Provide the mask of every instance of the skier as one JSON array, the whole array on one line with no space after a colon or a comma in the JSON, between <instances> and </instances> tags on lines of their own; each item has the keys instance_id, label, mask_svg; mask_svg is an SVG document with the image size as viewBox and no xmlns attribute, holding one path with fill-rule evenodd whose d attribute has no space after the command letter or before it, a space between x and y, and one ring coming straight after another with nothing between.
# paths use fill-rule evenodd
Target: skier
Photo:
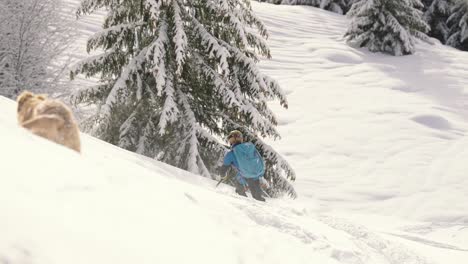
<instances>
[{"instance_id":1,"label":"skier","mask_svg":"<svg viewBox=\"0 0 468 264\"><path fill-rule=\"evenodd\" d=\"M260 182L264 175L265 170L264 161L253 144L249 142L244 143L242 132L235 130L229 133L228 140L231 147L231 150L225 155L223 165L220 170L222 176L226 174L232 166L236 171L236 193L243 196L247 196L245 192L249 188L252 195L256 200L265 201L265 200L262 196L262 190L260 186Z\"/></svg>"}]
</instances>

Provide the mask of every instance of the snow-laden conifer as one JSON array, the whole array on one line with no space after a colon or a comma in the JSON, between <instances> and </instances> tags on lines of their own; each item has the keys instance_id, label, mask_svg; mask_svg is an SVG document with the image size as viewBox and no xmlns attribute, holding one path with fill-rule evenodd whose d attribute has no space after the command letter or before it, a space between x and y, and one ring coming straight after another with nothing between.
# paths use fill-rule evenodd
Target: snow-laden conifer
<instances>
[{"instance_id":1,"label":"snow-laden conifer","mask_svg":"<svg viewBox=\"0 0 468 264\"><path fill-rule=\"evenodd\" d=\"M449 27L449 36L446 44L459 49L466 51L468 51L468 1L464 0L456 0L455 4L451 10L451 14L448 19L447 23Z\"/></svg>"},{"instance_id":2,"label":"snow-laden conifer","mask_svg":"<svg viewBox=\"0 0 468 264\"><path fill-rule=\"evenodd\" d=\"M296 5L305 5L317 7L337 13L341 14L345 14L350 8L352 4L355 0L258 0L261 2L266 2L275 4Z\"/></svg>"},{"instance_id":3,"label":"snow-laden conifer","mask_svg":"<svg viewBox=\"0 0 468 264\"><path fill-rule=\"evenodd\" d=\"M322 0L282 0L281 4L294 5L307 5L312 6L319 7ZM275 1L273 0L266 0L269 1Z\"/></svg>"},{"instance_id":4,"label":"snow-laden conifer","mask_svg":"<svg viewBox=\"0 0 468 264\"><path fill-rule=\"evenodd\" d=\"M334 12L340 14L346 14L351 7L352 3L353 0L321 0L320 3L320 8Z\"/></svg>"},{"instance_id":5,"label":"snow-laden conifer","mask_svg":"<svg viewBox=\"0 0 468 264\"><path fill-rule=\"evenodd\" d=\"M424 0L424 17L426 21L430 27L430 31L428 33L429 36L439 39L442 43L446 43L449 33L449 29L447 25L447 20L449 16L452 5L453 0Z\"/></svg>"},{"instance_id":6,"label":"snow-laden conifer","mask_svg":"<svg viewBox=\"0 0 468 264\"><path fill-rule=\"evenodd\" d=\"M229 131L236 129L241 131L257 146L267 163L266 179L273 185L273 192L277 194L285 192L295 195L294 190L286 178L295 179L294 172L288 163L261 138L268 137L279 138L275 116L266 103L278 99L283 107L287 107L286 97L277 82L261 72L257 66L260 56L270 58L270 52L265 41L267 34L266 28L253 12L249 0L151 0L131 1L109 0L84 0L78 12L79 15L90 13L100 8L106 8L108 13L101 31L88 40L88 50L104 50L100 54L92 56L79 64L72 75L83 73L87 76L100 76L101 84L93 88L81 91L76 96L77 102L96 103L97 114L86 122L95 134L108 142L207 177L214 177L227 148L222 144Z\"/></svg>"},{"instance_id":7,"label":"snow-laden conifer","mask_svg":"<svg viewBox=\"0 0 468 264\"><path fill-rule=\"evenodd\" d=\"M423 19L422 12L418 8L422 7L420 0L401 0L397 1L391 0L361 0L354 3L348 15L352 20L345 36L350 43L355 44L361 47L366 47L373 52L386 52L397 56L411 54L415 52L415 38L427 39L425 33L428 29L428 26Z\"/></svg>"}]
</instances>

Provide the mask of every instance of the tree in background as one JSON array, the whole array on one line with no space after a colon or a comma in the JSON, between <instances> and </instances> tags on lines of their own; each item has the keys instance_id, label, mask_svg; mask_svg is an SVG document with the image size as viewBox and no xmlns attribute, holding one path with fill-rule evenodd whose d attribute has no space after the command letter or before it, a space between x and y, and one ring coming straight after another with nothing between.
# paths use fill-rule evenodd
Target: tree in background
<instances>
[{"instance_id":1,"label":"tree in background","mask_svg":"<svg viewBox=\"0 0 468 264\"><path fill-rule=\"evenodd\" d=\"M453 0L423 0L424 8L424 17L426 21L430 27L430 31L428 33L429 36L436 38L445 44L449 35L449 29L447 23L448 18L450 14L450 11L453 6Z\"/></svg>"},{"instance_id":2,"label":"tree in background","mask_svg":"<svg viewBox=\"0 0 468 264\"><path fill-rule=\"evenodd\" d=\"M341 14L345 14L351 7L352 3L357 0L258 0L261 2L267 2L275 4L296 5L307 5L317 7L337 13Z\"/></svg>"},{"instance_id":3,"label":"tree in background","mask_svg":"<svg viewBox=\"0 0 468 264\"><path fill-rule=\"evenodd\" d=\"M361 0L354 3L348 15L352 20L350 25L345 35L349 43L368 48L371 52L386 52L398 56L411 54L415 52L415 38L427 40L425 33L430 29L423 18L422 11L417 9L422 7L422 3L418 0L403 0L399 1L389 0Z\"/></svg>"},{"instance_id":4,"label":"tree in background","mask_svg":"<svg viewBox=\"0 0 468 264\"><path fill-rule=\"evenodd\" d=\"M321 0L320 3L320 8L334 12L340 14L345 14L348 12L352 5L353 0Z\"/></svg>"},{"instance_id":5,"label":"tree in background","mask_svg":"<svg viewBox=\"0 0 468 264\"><path fill-rule=\"evenodd\" d=\"M320 5L321 0L257 0L255 1L261 2L265 2L274 4L295 5L307 5L317 7Z\"/></svg>"},{"instance_id":6,"label":"tree in background","mask_svg":"<svg viewBox=\"0 0 468 264\"><path fill-rule=\"evenodd\" d=\"M448 19L447 23L449 27L449 34L446 44L461 50L468 51L468 1L462 0L457 0L455 4L451 10L451 14Z\"/></svg>"},{"instance_id":7,"label":"tree in background","mask_svg":"<svg viewBox=\"0 0 468 264\"><path fill-rule=\"evenodd\" d=\"M260 71L256 65L260 55L270 59L270 52L264 39L267 35L266 28L252 11L249 0L217 0L213 1L195 0L150 0L132 1L110 0L84 0L78 12L80 16L105 7L108 11L102 30L88 40L88 51L102 49L103 53L89 58L78 65L71 76L82 73L88 76L99 76L102 82L94 88L80 91L76 96L76 102L97 104L98 109L96 115L86 121L87 127L101 139L124 148L159 160L200 175L211 178L220 165L226 149L220 141L233 129L242 131L246 139L253 142L266 160L267 170L265 177L273 188L271 194L276 195L286 192L295 196L295 190L286 178L295 179L294 172L288 163L272 148L263 141L264 137L279 138L276 119L267 102L278 98L282 106L287 107L286 97L277 82Z\"/></svg>"},{"instance_id":8,"label":"tree in background","mask_svg":"<svg viewBox=\"0 0 468 264\"><path fill-rule=\"evenodd\" d=\"M307 5L317 7L319 7L322 0L283 0L276 4L296 5Z\"/></svg>"},{"instance_id":9,"label":"tree in background","mask_svg":"<svg viewBox=\"0 0 468 264\"><path fill-rule=\"evenodd\" d=\"M14 98L24 89L32 90L36 92L43 92L55 89L64 73L65 62L56 60L66 49L69 42L70 25L60 14L60 0L1 0L0 5L0 47L0 94L7 97Z\"/></svg>"}]
</instances>

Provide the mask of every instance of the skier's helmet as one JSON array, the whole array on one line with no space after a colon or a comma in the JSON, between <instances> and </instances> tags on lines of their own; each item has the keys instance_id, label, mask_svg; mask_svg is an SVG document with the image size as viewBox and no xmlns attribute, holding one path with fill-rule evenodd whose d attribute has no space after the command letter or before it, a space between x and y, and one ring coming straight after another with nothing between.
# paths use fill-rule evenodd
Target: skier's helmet
<instances>
[{"instance_id":1,"label":"skier's helmet","mask_svg":"<svg viewBox=\"0 0 468 264\"><path fill-rule=\"evenodd\" d=\"M227 139L228 139L229 143L232 145L236 143L242 143L243 141L243 136L241 132L237 130L234 130L230 132Z\"/></svg>"}]
</instances>

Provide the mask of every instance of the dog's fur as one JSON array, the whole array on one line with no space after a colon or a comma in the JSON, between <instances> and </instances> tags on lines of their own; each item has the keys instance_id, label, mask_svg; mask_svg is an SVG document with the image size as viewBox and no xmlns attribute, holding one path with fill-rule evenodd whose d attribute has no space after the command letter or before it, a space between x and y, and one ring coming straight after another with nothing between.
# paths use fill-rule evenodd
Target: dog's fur
<instances>
[{"instance_id":1,"label":"dog's fur","mask_svg":"<svg viewBox=\"0 0 468 264\"><path fill-rule=\"evenodd\" d=\"M70 108L63 103L57 100L49 99L44 95L37 95L26 91L19 95L17 99L18 106L17 109L17 116L19 125L29 130L36 135L46 138L52 141L70 148L78 152L81 152L81 148L79 130Z\"/></svg>"}]
</instances>

